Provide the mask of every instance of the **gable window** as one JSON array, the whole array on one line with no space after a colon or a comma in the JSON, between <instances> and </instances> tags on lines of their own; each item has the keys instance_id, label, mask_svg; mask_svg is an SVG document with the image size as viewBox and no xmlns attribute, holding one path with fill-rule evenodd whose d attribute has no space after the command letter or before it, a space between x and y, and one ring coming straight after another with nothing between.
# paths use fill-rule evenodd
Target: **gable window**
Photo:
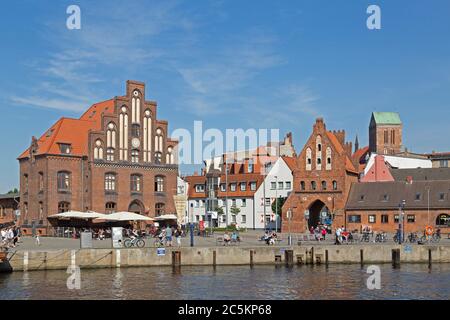
<instances>
[{"instance_id":1,"label":"gable window","mask_svg":"<svg viewBox=\"0 0 450 320\"><path fill-rule=\"evenodd\" d=\"M327 190L327 185L326 181L323 181L321 182L322 190Z\"/></svg>"},{"instance_id":2,"label":"gable window","mask_svg":"<svg viewBox=\"0 0 450 320\"><path fill-rule=\"evenodd\" d=\"M175 160L174 156L173 149L170 145L167 149L166 159L166 163L169 164L175 164Z\"/></svg>"},{"instance_id":3,"label":"gable window","mask_svg":"<svg viewBox=\"0 0 450 320\"><path fill-rule=\"evenodd\" d=\"M156 152L155 155L155 163L157 164L161 164L162 160L162 153L160 152Z\"/></svg>"},{"instance_id":4,"label":"gable window","mask_svg":"<svg viewBox=\"0 0 450 320\"><path fill-rule=\"evenodd\" d=\"M103 148L102 141L99 139L95 141L94 154L94 159L103 159Z\"/></svg>"},{"instance_id":5,"label":"gable window","mask_svg":"<svg viewBox=\"0 0 450 320\"><path fill-rule=\"evenodd\" d=\"M253 173L254 165L253 166L253 161L251 158L248 163L248 173Z\"/></svg>"},{"instance_id":6,"label":"gable window","mask_svg":"<svg viewBox=\"0 0 450 320\"><path fill-rule=\"evenodd\" d=\"M276 188L276 182L271 182L271 190L275 190Z\"/></svg>"},{"instance_id":7,"label":"gable window","mask_svg":"<svg viewBox=\"0 0 450 320\"><path fill-rule=\"evenodd\" d=\"M115 191L116 189L116 175L113 173L106 173L105 176L105 191Z\"/></svg>"},{"instance_id":8,"label":"gable window","mask_svg":"<svg viewBox=\"0 0 450 320\"><path fill-rule=\"evenodd\" d=\"M131 152L131 162L134 163L138 163L139 161L139 150L133 149Z\"/></svg>"},{"instance_id":9,"label":"gable window","mask_svg":"<svg viewBox=\"0 0 450 320\"><path fill-rule=\"evenodd\" d=\"M306 151L306 170L310 171L312 168L312 152L310 148L307 148Z\"/></svg>"},{"instance_id":10,"label":"gable window","mask_svg":"<svg viewBox=\"0 0 450 320\"><path fill-rule=\"evenodd\" d=\"M338 188L337 180L336 182L335 179L332 183L333 187L333 190L337 190Z\"/></svg>"},{"instance_id":11,"label":"gable window","mask_svg":"<svg viewBox=\"0 0 450 320\"><path fill-rule=\"evenodd\" d=\"M58 191L69 191L71 186L70 175L70 173L68 172L62 171L57 173L57 185Z\"/></svg>"},{"instance_id":12,"label":"gable window","mask_svg":"<svg viewBox=\"0 0 450 320\"><path fill-rule=\"evenodd\" d=\"M113 148L108 148L107 151L107 161L114 161L114 152L115 152Z\"/></svg>"},{"instance_id":13,"label":"gable window","mask_svg":"<svg viewBox=\"0 0 450 320\"><path fill-rule=\"evenodd\" d=\"M291 190L291 182L290 181L286 181L285 184L285 189L287 190Z\"/></svg>"},{"instance_id":14,"label":"gable window","mask_svg":"<svg viewBox=\"0 0 450 320\"><path fill-rule=\"evenodd\" d=\"M250 189L253 191L255 191L257 186L257 183L255 182L251 182L250 185Z\"/></svg>"},{"instance_id":15,"label":"gable window","mask_svg":"<svg viewBox=\"0 0 450 320\"><path fill-rule=\"evenodd\" d=\"M134 123L133 125L132 123L131 130L131 136L134 137L139 138L140 136L140 125L136 123Z\"/></svg>"},{"instance_id":16,"label":"gable window","mask_svg":"<svg viewBox=\"0 0 450 320\"><path fill-rule=\"evenodd\" d=\"M230 184L230 190L234 192L235 190L236 192L236 185L237 184L234 183Z\"/></svg>"},{"instance_id":17,"label":"gable window","mask_svg":"<svg viewBox=\"0 0 450 320\"><path fill-rule=\"evenodd\" d=\"M278 182L278 188L279 190L283 190L284 186L284 182Z\"/></svg>"},{"instance_id":18,"label":"gable window","mask_svg":"<svg viewBox=\"0 0 450 320\"><path fill-rule=\"evenodd\" d=\"M205 190L205 186L202 184L197 184L199 185L195 185L195 191L198 192L204 192Z\"/></svg>"},{"instance_id":19,"label":"gable window","mask_svg":"<svg viewBox=\"0 0 450 320\"><path fill-rule=\"evenodd\" d=\"M108 214L116 212L116 210L117 206L115 202L107 202L105 206L105 212Z\"/></svg>"},{"instance_id":20,"label":"gable window","mask_svg":"<svg viewBox=\"0 0 450 320\"><path fill-rule=\"evenodd\" d=\"M240 185L240 190L242 191L246 191L246 183L245 182L241 182Z\"/></svg>"},{"instance_id":21,"label":"gable window","mask_svg":"<svg viewBox=\"0 0 450 320\"><path fill-rule=\"evenodd\" d=\"M164 192L164 177L162 176L156 176L155 181L155 191L158 192Z\"/></svg>"},{"instance_id":22,"label":"gable window","mask_svg":"<svg viewBox=\"0 0 450 320\"><path fill-rule=\"evenodd\" d=\"M306 181L301 181L300 184L300 189L303 191L306 189L305 182Z\"/></svg>"},{"instance_id":23,"label":"gable window","mask_svg":"<svg viewBox=\"0 0 450 320\"><path fill-rule=\"evenodd\" d=\"M316 182L315 181L311 181L311 188L312 190L316 190Z\"/></svg>"},{"instance_id":24,"label":"gable window","mask_svg":"<svg viewBox=\"0 0 450 320\"><path fill-rule=\"evenodd\" d=\"M70 154L71 152L71 144L61 143L59 145L60 148L60 152L63 154Z\"/></svg>"},{"instance_id":25,"label":"gable window","mask_svg":"<svg viewBox=\"0 0 450 320\"><path fill-rule=\"evenodd\" d=\"M130 184L130 188L132 192L142 192L141 177L141 176L137 174L133 174L132 176L131 174Z\"/></svg>"}]
</instances>

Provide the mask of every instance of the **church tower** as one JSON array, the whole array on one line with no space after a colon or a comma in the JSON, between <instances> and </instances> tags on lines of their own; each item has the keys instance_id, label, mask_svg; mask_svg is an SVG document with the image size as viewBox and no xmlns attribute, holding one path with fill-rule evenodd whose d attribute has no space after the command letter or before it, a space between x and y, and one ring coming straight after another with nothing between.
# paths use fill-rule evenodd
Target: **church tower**
<instances>
[{"instance_id":1,"label":"church tower","mask_svg":"<svg viewBox=\"0 0 450 320\"><path fill-rule=\"evenodd\" d=\"M402 144L402 128L403 126L398 113L394 112L373 112L371 118L369 128L369 152L385 155L392 155L401 152Z\"/></svg>"}]
</instances>

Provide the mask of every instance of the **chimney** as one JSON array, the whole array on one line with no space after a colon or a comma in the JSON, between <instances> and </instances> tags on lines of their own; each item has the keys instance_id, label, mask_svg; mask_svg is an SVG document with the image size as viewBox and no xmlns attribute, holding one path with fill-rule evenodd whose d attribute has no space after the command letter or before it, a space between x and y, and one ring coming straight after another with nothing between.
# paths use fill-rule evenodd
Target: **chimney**
<instances>
[{"instance_id":1,"label":"chimney","mask_svg":"<svg viewBox=\"0 0 450 320\"><path fill-rule=\"evenodd\" d=\"M406 178L407 184L412 184L413 180L413 177L411 176L407 176Z\"/></svg>"}]
</instances>

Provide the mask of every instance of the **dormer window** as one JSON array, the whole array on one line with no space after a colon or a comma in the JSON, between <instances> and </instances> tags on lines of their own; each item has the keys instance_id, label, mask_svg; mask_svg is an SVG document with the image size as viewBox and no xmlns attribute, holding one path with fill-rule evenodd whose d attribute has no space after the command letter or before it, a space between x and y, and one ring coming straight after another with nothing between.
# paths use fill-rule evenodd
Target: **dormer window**
<instances>
[{"instance_id":1,"label":"dormer window","mask_svg":"<svg viewBox=\"0 0 450 320\"><path fill-rule=\"evenodd\" d=\"M361 202L364 201L365 197L364 195L360 195L359 197L359 201Z\"/></svg>"},{"instance_id":2,"label":"dormer window","mask_svg":"<svg viewBox=\"0 0 450 320\"><path fill-rule=\"evenodd\" d=\"M61 154L70 154L71 152L71 144L61 143L59 145Z\"/></svg>"},{"instance_id":3,"label":"dormer window","mask_svg":"<svg viewBox=\"0 0 450 320\"><path fill-rule=\"evenodd\" d=\"M389 195L388 194L384 194L382 197L382 201L388 201L389 199Z\"/></svg>"},{"instance_id":4,"label":"dormer window","mask_svg":"<svg viewBox=\"0 0 450 320\"><path fill-rule=\"evenodd\" d=\"M420 193L416 193L415 196L415 200L417 201L421 200L421 194Z\"/></svg>"},{"instance_id":5,"label":"dormer window","mask_svg":"<svg viewBox=\"0 0 450 320\"><path fill-rule=\"evenodd\" d=\"M439 201L441 201L445 200L445 193L440 193L439 196Z\"/></svg>"}]
</instances>

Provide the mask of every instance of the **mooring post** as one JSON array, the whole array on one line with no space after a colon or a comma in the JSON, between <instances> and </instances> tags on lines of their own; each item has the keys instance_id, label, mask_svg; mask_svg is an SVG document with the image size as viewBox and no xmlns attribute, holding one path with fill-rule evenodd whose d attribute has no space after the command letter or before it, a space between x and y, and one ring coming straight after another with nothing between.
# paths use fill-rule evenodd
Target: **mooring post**
<instances>
[{"instance_id":1,"label":"mooring post","mask_svg":"<svg viewBox=\"0 0 450 320\"><path fill-rule=\"evenodd\" d=\"M364 258L363 249L360 249L360 260L361 268L364 264Z\"/></svg>"},{"instance_id":2,"label":"mooring post","mask_svg":"<svg viewBox=\"0 0 450 320\"><path fill-rule=\"evenodd\" d=\"M392 249L392 263L394 268L396 268L400 266L400 249Z\"/></svg>"},{"instance_id":3,"label":"mooring post","mask_svg":"<svg viewBox=\"0 0 450 320\"><path fill-rule=\"evenodd\" d=\"M172 251L172 265L177 267L181 265L181 251Z\"/></svg>"},{"instance_id":4,"label":"mooring post","mask_svg":"<svg viewBox=\"0 0 450 320\"><path fill-rule=\"evenodd\" d=\"M250 252L250 266L253 266L254 262L254 250L251 249Z\"/></svg>"},{"instance_id":5,"label":"mooring post","mask_svg":"<svg viewBox=\"0 0 450 320\"><path fill-rule=\"evenodd\" d=\"M314 247L311 247L311 252L310 250L311 254L311 264L314 264Z\"/></svg>"},{"instance_id":6,"label":"mooring post","mask_svg":"<svg viewBox=\"0 0 450 320\"><path fill-rule=\"evenodd\" d=\"M213 253L213 265L215 268L216 264L216 250L214 250Z\"/></svg>"},{"instance_id":7,"label":"mooring post","mask_svg":"<svg viewBox=\"0 0 450 320\"><path fill-rule=\"evenodd\" d=\"M287 265L292 265L293 263L293 250L285 250L285 261Z\"/></svg>"},{"instance_id":8,"label":"mooring post","mask_svg":"<svg viewBox=\"0 0 450 320\"><path fill-rule=\"evenodd\" d=\"M432 266L432 254L431 249L428 249L428 267L431 268Z\"/></svg>"},{"instance_id":9,"label":"mooring post","mask_svg":"<svg viewBox=\"0 0 450 320\"><path fill-rule=\"evenodd\" d=\"M328 268L328 250L325 250L325 264Z\"/></svg>"}]
</instances>

